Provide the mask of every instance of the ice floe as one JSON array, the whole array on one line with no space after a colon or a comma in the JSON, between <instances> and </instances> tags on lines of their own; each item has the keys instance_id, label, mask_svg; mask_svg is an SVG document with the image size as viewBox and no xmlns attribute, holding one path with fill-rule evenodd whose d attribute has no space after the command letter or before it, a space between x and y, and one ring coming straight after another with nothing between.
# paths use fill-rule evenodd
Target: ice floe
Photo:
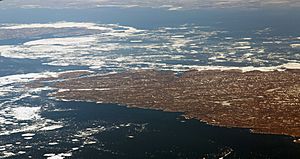
<instances>
[{"instance_id":1,"label":"ice floe","mask_svg":"<svg viewBox=\"0 0 300 159\"><path fill-rule=\"evenodd\" d=\"M2 157L6 158L11 157L16 155L16 154L12 152L5 151L1 153L5 156Z\"/></svg>"},{"instance_id":2,"label":"ice floe","mask_svg":"<svg viewBox=\"0 0 300 159\"><path fill-rule=\"evenodd\" d=\"M57 145L60 143L55 142L51 142L47 144L51 146Z\"/></svg>"},{"instance_id":3,"label":"ice floe","mask_svg":"<svg viewBox=\"0 0 300 159\"><path fill-rule=\"evenodd\" d=\"M12 115L13 115L15 119L20 120L31 120L36 119L36 120L41 118L39 114L39 113L41 109L41 107L17 107L12 109Z\"/></svg>"},{"instance_id":4,"label":"ice floe","mask_svg":"<svg viewBox=\"0 0 300 159\"><path fill-rule=\"evenodd\" d=\"M77 147L72 148L73 151L76 151L80 149Z\"/></svg>"},{"instance_id":5,"label":"ice floe","mask_svg":"<svg viewBox=\"0 0 300 159\"><path fill-rule=\"evenodd\" d=\"M300 44L291 44L290 46L293 48L300 48Z\"/></svg>"},{"instance_id":6,"label":"ice floe","mask_svg":"<svg viewBox=\"0 0 300 159\"><path fill-rule=\"evenodd\" d=\"M26 154L26 152L24 151L19 151L18 154Z\"/></svg>"},{"instance_id":7,"label":"ice floe","mask_svg":"<svg viewBox=\"0 0 300 159\"><path fill-rule=\"evenodd\" d=\"M25 133L27 134L23 134L20 136L25 137L32 137L36 135L32 133Z\"/></svg>"},{"instance_id":8,"label":"ice floe","mask_svg":"<svg viewBox=\"0 0 300 159\"><path fill-rule=\"evenodd\" d=\"M52 154L45 154L42 156L47 157L51 157L56 155L54 154L50 153Z\"/></svg>"},{"instance_id":9,"label":"ice floe","mask_svg":"<svg viewBox=\"0 0 300 159\"><path fill-rule=\"evenodd\" d=\"M0 116L4 116L0 118L0 123L4 124L6 128L7 129L4 129L0 130L0 136L7 135L9 135L19 133L23 133L22 136L26 140L31 140L35 135L36 134L32 132L49 131L59 129L63 127L63 123L55 121L41 117L40 113L42 110L42 106L28 107L30 106L8 105L4 105L5 108L0 109Z\"/></svg>"},{"instance_id":10,"label":"ice floe","mask_svg":"<svg viewBox=\"0 0 300 159\"><path fill-rule=\"evenodd\" d=\"M24 137L24 140L29 140L33 139L33 137Z\"/></svg>"},{"instance_id":11,"label":"ice floe","mask_svg":"<svg viewBox=\"0 0 300 159\"><path fill-rule=\"evenodd\" d=\"M45 157L47 157L47 159L63 159L67 157L68 157L68 158L72 156L72 152L70 152L74 150L72 150L69 152L61 153L57 154L53 153L49 153L42 155Z\"/></svg>"},{"instance_id":12,"label":"ice floe","mask_svg":"<svg viewBox=\"0 0 300 159\"><path fill-rule=\"evenodd\" d=\"M167 9L170 11L174 11L182 9L182 7L174 7Z\"/></svg>"},{"instance_id":13,"label":"ice floe","mask_svg":"<svg viewBox=\"0 0 300 159\"><path fill-rule=\"evenodd\" d=\"M240 47L235 47L235 49L251 49L253 47L249 46L238 46Z\"/></svg>"},{"instance_id":14,"label":"ice floe","mask_svg":"<svg viewBox=\"0 0 300 159\"><path fill-rule=\"evenodd\" d=\"M63 128L63 125L51 125L49 126L44 127L40 129L38 130L40 131L50 131L59 129Z\"/></svg>"},{"instance_id":15,"label":"ice floe","mask_svg":"<svg viewBox=\"0 0 300 159\"><path fill-rule=\"evenodd\" d=\"M8 85L9 84L16 83L29 82L37 79L42 78L57 77L58 73L52 72L43 72L41 73L36 73L20 74L12 75L0 77L0 86Z\"/></svg>"},{"instance_id":16,"label":"ice floe","mask_svg":"<svg viewBox=\"0 0 300 159\"><path fill-rule=\"evenodd\" d=\"M129 139L133 139L135 137L133 135L129 135L128 137Z\"/></svg>"},{"instance_id":17,"label":"ice floe","mask_svg":"<svg viewBox=\"0 0 300 159\"><path fill-rule=\"evenodd\" d=\"M243 72L256 71L260 71L265 72L279 70L277 71L282 71L288 69L300 69L300 63L285 63L287 64L277 65L279 66L261 67L257 67L251 66L243 67L225 66L206 66L188 65L174 65L172 70L175 71L187 71L191 69L200 70L198 71L209 70L218 70L222 71L231 70L239 70Z\"/></svg>"},{"instance_id":18,"label":"ice floe","mask_svg":"<svg viewBox=\"0 0 300 159\"><path fill-rule=\"evenodd\" d=\"M288 63L278 66L278 68L291 69L300 69L300 63Z\"/></svg>"},{"instance_id":19,"label":"ice floe","mask_svg":"<svg viewBox=\"0 0 300 159\"><path fill-rule=\"evenodd\" d=\"M61 21L63 22L50 23L46 23L40 24L42 23L24 24L11 24L0 28L3 29L26 29L43 28L57 28L55 29L64 28L83 28L95 30L103 30L105 31L110 30L110 29L106 27L102 27L97 25L94 23L87 23L71 22L67 22Z\"/></svg>"},{"instance_id":20,"label":"ice floe","mask_svg":"<svg viewBox=\"0 0 300 159\"><path fill-rule=\"evenodd\" d=\"M27 42L22 45L28 46L37 45L68 45L76 45L78 46L79 44L82 45L91 43L96 41L96 37L92 36L83 36L81 37L76 37L58 38L54 38L38 40ZM50 48L46 48L44 49L48 49Z\"/></svg>"}]
</instances>

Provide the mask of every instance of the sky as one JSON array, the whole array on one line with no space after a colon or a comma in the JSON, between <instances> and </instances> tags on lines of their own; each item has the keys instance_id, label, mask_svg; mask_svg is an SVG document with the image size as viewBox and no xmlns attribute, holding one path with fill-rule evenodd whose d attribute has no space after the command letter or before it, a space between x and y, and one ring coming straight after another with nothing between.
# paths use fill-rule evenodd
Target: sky
<instances>
[{"instance_id":1,"label":"sky","mask_svg":"<svg viewBox=\"0 0 300 159\"><path fill-rule=\"evenodd\" d=\"M82 8L101 7L110 6L133 7L139 6L142 7L155 7L166 8L170 10L188 9L211 8L235 8L233 7L242 8L250 8L273 7L300 7L300 0L4 0L0 2L0 8Z\"/></svg>"}]
</instances>

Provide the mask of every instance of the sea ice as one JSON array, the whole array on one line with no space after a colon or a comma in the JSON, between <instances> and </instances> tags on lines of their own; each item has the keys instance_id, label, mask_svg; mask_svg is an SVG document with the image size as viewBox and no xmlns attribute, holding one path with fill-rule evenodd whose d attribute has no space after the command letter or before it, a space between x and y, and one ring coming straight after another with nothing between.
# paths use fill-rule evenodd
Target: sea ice
<instances>
[{"instance_id":1,"label":"sea ice","mask_svg":"<svg viewBox=\"0 0 300 159\"><path fill-rule=\"evenodd\" d=\"M20 136L25 137L32 137L36 135L32 133L25 133L27 134L23 134Z\"/></svg>"},{"instance_id":2,"label":"sea ice","mask_svg":"<svg viewBox=\"0 0 300 159\"><path fill-rule=\"evenodd\" d=\"M60 125L50 125L52 126L47 126L40 129L40 131L50 131L62 128L64 126Z\"/></svg>"},{"instance_id":3,"label":"sea ice","mask_svg":"<svg viewBox=\"0 0 300 159\"><path fill-rule=\"evenodd\" d=\"M12 115L18 120L28 120L39 119L41 118L39 114L41 107L16 107L18 108L13 108L12 111Z\"/></svg>"}]
</instances>

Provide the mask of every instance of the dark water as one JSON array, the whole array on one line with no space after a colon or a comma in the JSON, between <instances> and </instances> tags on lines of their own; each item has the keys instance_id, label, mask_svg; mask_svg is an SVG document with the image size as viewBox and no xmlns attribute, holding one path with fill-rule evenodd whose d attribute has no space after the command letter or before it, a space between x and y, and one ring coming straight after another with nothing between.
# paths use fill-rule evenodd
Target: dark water
<instances>
[{"instance_id":1,"label":"dark water","mask_svg":"<svg viewBox=\"0 0 300 159\"><path fill-rule=\"evenodd\" d=\"M58 102L55 107L62 109L70 110L65 112L59 112L45 111L42 115L48 119L60 120L67 123L65 127L55 131L44 132L37 133L33 140L29 144L34 146L26 153L15 158L24 158L28 156L35 158L39 158L47 153L62 153L74 147L81 147L77 150L72 152L72 158L117 158L128 159L151 158L162 158L166 159L185 158L193 159L204 158L221 158L225 153L232 152L225 158L276 158L280 159L284 158L295 159L299 157L300 153L300 145L292 142L292 138L283 136L253 134L245 129L223 128L211 126L207 125L196 120L186 120L182 118L180 113L171 113L159 111L129 108L112 104L98 104L83 102ZM78 142L72 142L73 135L88 128L94 127L103 127L106 129L92 135L80 138ZM88 137L98 142L93 144L82 144ZM12 142L21 135L16 134L5 142ZM52 141L59 141L59 145L51 146L47 145ZM125 122L126 126L122 126Z\"/></svg>"},{"instance_id":2,"label":"dark water","mask_svg":"<svg viewBox=\"0 0 300 159\"><path fill-rule=\"evenodd\" d=\"M78 66L72 66L60 67L43 65L43 62L39 60L27 59L21 59L9 58L1 57L0 55L0 62L1 66L0 73L0 77L3 76L18 74L35 73L49 71L61 71L72 70L85 69L88 67Z\"/></svg>"},{"instance_id":3,"label":"dark water","mask_svg":"<svg viewBox=\"0 0 300 159\"><path fill-rule=\"evenodd\" d=\"M76 102L69 102L67 103L60 103L61 107L77 109L71 114L74 122L86 122L92 120L103 120L109 123L113 124L125 122L132 123L147 123L145 130L135 135L130 128L128 129L114 130L96 134L95 137L105 145L114 151L118 152L118 155L106 154L100 151L96 151L96 147L83 149L81 153L74 153L74 157L89 158L105 157L110 158L170 158L214 158L221 157L222 153L231 148L234 152L227 158L298 158L300 154L300 145L291 142L291 138L282 136L250 134L248 130L238 129L232 129L209 126L196 120L183 120L179 113L170 113L152 110L134 109L130 109L110 104L99 104ZM66 115L49 114L49 117L60 118ZM134 134L135 138L131 139L126 138L128 134Z\"/></svg>"},{"instance_id":4,"label":"dark water","mask_svg":"<svg viewBox=\"0 0 300 159\"><path fill-rule=\"evenodd\" d=\"M141 8L97 8L93 9L63 9L59 10L51 9L1 9L0 23L43 23L61 21L88 22L107 23L115 23L123 25L127 25L139 28L155 28L163 26L176 26L184 24L192 24L214 26L232 31L238 31L237 34L245 34L245 31L255 30L270 27L276 29L276 34L281 35L291 34L289 35L299 34L300 28L300 13L299 9L266 8L253 10L231 9L203 9L187 11L168 11L163 9Z\"/></svg>"}]
</instances>

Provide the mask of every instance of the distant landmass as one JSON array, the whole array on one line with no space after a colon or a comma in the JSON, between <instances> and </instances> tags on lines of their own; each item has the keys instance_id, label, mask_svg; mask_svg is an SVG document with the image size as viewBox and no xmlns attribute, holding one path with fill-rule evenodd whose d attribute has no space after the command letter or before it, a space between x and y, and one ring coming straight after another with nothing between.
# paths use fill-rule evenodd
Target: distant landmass
<instances>
[{"instance_id":1,"label":"distant landmass","mask_svg":"<svg viewBox=\"0 0 300 159\"><path fill-rule=\"evenodd\" d=\"M83 1L81 0L77 1L71 0L64 0L58 1L54 0L48 1L43 1L29 0L25 1L17 0L11 1L5 1L4 7L10 7L33 8L79 8L102 7L127 7L125 8L132 7L153 7L166 8L170 10L188 9L211 8L233 8L231 7L253 8L281 6L286 7L295 7L300 6L299 1L295 0L267 0L263 1L257 0L248 1L242 0L222 0L224 1L216 0L166 0L168 1L162 0L150 0L146 1L134 0L87 0Z\"/></svg>"}]
</instances>

